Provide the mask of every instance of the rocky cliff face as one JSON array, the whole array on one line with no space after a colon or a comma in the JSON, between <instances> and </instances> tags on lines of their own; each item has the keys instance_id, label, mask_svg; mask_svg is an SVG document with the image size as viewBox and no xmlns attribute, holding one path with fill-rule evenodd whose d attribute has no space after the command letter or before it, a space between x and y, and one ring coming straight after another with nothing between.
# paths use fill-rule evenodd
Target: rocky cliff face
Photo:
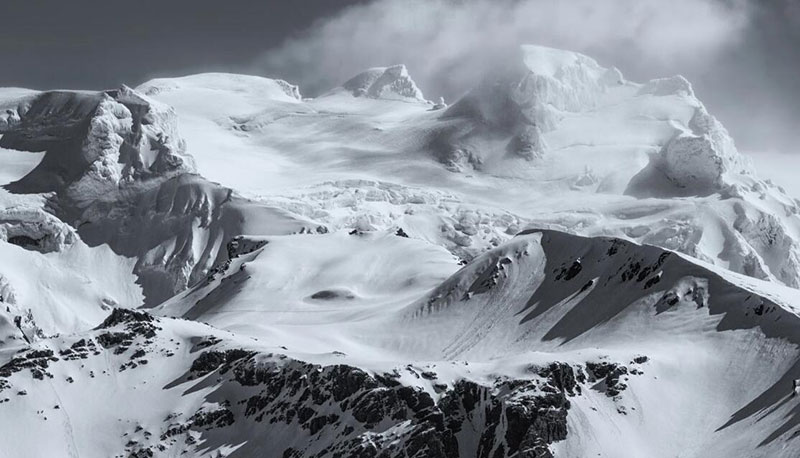
<instances>
[{"instance_id":1,"label":"rocky cliff face","mask_svg":"<svg viewBox=\"0 0 800 458\"><path fill-rule=\"evenodd\" d=\"M0 145L7 148L29 151L47 151L45 157L36 169L19 181L8 185L8 189L17 193L35 193L53 191L69 191L74 196L90 199L118 186L121 181L141 178L151 174L193 170L182 140L177 134L177 117L171 108L151 100L127 87L116 90L96 93L57 91L41 93L29 100L24 101L16 111L20 120L5 126Z\"/></svg>"},{"instance_id":2,"label":"rocky cliff face","mask_svg":"<svg viewBox=\"0 0 800 458\"><path fill-rule=\"evenodd\" d=\"M117 308L94 331L59 340L48 340L21 352L0 367L0 404L22 402L25 396L36 396L46 383L54 383L67 372L66 383L114 383L110 377L136 380L168 361L174 366L159 378L186 371L167 386L184 385L203 389L195 410L165 417L156 424L147 422L117 441L123 456L158 456L177 453L198 453L216 450L238 431L249 431L254 435L237 449L235 456L249 456L258 452L277 457L304 457L345 456L371 458L420 456L445 458L552 457L550 445L568 436L567 419L572 399L598 383L609 397L618 396L626 387L619 377L628 376L627 366L603 361L574 366L563 362L530 366L520 379L501 377L490 383L465 379L450 381L434 370L422 370L410 365L382 373L372 373L348 364L321 365L304 362L284 355L234 347L217 331L206 327L207 335L192 336L191 361L174 357L180 351L180 322ZM50 415L58 416L58 404ZM127 415L124 407L116 414Z\"/></svg>"},{"instance_id":3,"label":"rocky cliff face","mask_svg":"<svg viewBox=\"0 0 800 458\"><path fill-rule=\"evenodd\" d=\"M266 435L271 435L270 428L289 428L295 433L281 456L295 457L320 456L396 457L420 455L433 457L550 456L547 444L567 438L566 419L570 396L580 391L570 366L554 364L555 371L567 371L572 377L565 388L549 368L541 370L542 379L500 381L488 386L465 380L458 381L451 388L446 384L434 384L436 397L419 388L401 383L399 371L374 376L356 367L344 365L322 367L271 355L265 360L242 350L229 350L225 352L205 352L192 365L192 373L199 377L213 372L223 375L224 382L254 388L254 395L236 402L222 402L231 406L229 417L254 424L255 429L263 428ZM435 381L438 376L431 371L417 375Z\"/></svg>"}]
</instances>

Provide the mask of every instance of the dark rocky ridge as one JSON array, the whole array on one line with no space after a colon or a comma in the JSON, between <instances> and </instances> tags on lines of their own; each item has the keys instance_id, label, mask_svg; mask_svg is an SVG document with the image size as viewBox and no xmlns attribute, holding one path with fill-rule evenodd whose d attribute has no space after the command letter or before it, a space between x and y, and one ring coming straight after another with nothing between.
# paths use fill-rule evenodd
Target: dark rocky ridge
<instances>
[{"instance_id":1,"label":"dark rocky ridge","mask_svg":"<svg viewBox=\"0 0 800 458\"><path fill-rule=\"evenodd\" d=\"M216 332L191 339L193 352L199 352L183 377L170 384L191 392L197 387L211 387L199 409L164 419L160 429L151 429L139 438L126 442L124 456L160 456L166 453L192 453L233 436L239 429L256 435L231 456L252 456L265 447L281 446L274 456L301 457L353 457L386 458L419 456L448 458L553 457L549 445L567 438L567 417L573 397L582 395L586 387L602 383L608 385L607 395L619 396L626 386L619 376L638 373L620 364L604 361L579 365L557 362L543 366L531 365L522 379L501 377L488 384L465 379L445 383L434 370L420 371L410 366L377 375L347 364L316 365L273 353L263 353L246 348L228 347ZM18 373L29 369L35 382L25 387L35 396L39 380L54 378L48 369L55 365L70 365L72 374L80 374L88 359L95 358L122 372L139 370L151 360L173 356L167 345L174 345L171 326L180 320L153 317L144 311L116 309L90 334L69 338L57 353L41 343L24 350L0 368L0 392L13 389ZM408 385L400 382L400 371L414 373L423 385ZM646 357L637 357L631 364L646 363ZM429 383L436 394L422 388ZM69 376L67 383L82 383Z\"/></svg>"},{"instance_id":2,"label":"dark rocky ridge","mask_svg":"<svg viewBox=\"0 0 800 458\"><path fill-rule=\"evenodd\" d=\"M260 361L254 352L235 350L205 352L194 361L191 372L193 377L204 376L214 372L226 376L226 382L255 388L253 396L232 403L233 418L263 424L266 429L275 424L292 425L300 436L310 436L306 449L292 447L285 449L282 456L301 457L394 457L417 456L452 458L463 456L490 457L533 456L541 457L552 456L547 444L565 439L567 434L566 417L570 404L568 397L580 392L576 377L570 365L559 363L535 371L543 380L499 380L489 387L467 380L461 380L445 390L438 402L421 388L406 386L396 381L397 374L372 375L358 368L346 365L320 366L289 359L279 355L265 355L267 361Z\"/></svg>"}]
</instances>

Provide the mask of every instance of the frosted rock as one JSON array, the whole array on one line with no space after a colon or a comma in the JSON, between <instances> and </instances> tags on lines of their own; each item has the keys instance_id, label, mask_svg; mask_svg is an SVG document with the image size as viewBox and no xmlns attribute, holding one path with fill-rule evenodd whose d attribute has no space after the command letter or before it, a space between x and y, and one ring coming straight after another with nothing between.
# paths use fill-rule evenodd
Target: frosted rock
<instances>
[{"instance_id":1,"label":"frosted rock","mask_svg":"<svg viewBox=\"0 0 800 458\"><path fill-rule=\"evenodd\" d=\"M573 184L572 189L580 189L590 187L595 185L599 183L600 179L594 173L591 168L587 166L582 174L577 178Z\"/></svg>"},{"instance_id":2,"label":"frosted rock","mask_svg":"<svg viewBox=\"0 0 800 458\"><path fill-rule=\"evenodd\" d=\"M453 237L453 242L457 245L461 247L468 247L472 244L472 240L468 235L464 234L455 234Z\"/></svg>"},{"instance_id":3,"label":"frosted rock","mask_svg":"<svg viewBox=\"0 0 800 458\"><path fill-rule=\"evenodd\" d=\"M9 108L0 113L0 135L6 131L11 128L15 127L20 121L20 116L17 110Z\"/></svg>"},{"instance_id":4,"label":"frosted rock","mask_svg":"<svg viewBox=\"0 0 800 458\"><path fill-rule=\"evenodd\" d=\"M95 93L56 91L42 93L30 100L28 109L19 111L20 120L8 126L0 142L0 146L27 151L46 151L45 159L30 173L8 187L18 193L34 193L56 191L71 187L71 194L86 200L118 186L122 181L179 170L190 171L194 170L192 162L184 153L185 145L178 134L176 114L172 108L151 100L127 87L116 90Z\"/></svg>"},{"instance_id":5,"label":"frosted rock","mask_svg":"<svg viewBox=\"0 0 800 458\"><path fill-rule=\"evenodd\" d=\"M432 108L432 110L438 110L447 108L448 105L445 101L444 97L439 97L438 103L437 101Z\"/></svg>"},{"instance_id":6,"label":"frosted rock","mask_svg":"<svg viewBox=\"0 0 800 458\"><path fill-rule=\"evenodd\" d=\"M172 170L194 171L194 167L191 157L185 153L186 145L179 133L177 115L172 107L156 101L124 85L119 90L109 92L118 102L123 104L133 112L131 131L126 138L126 143L123 147L123 152L127 152L127 156L122 158L133 174L150 173L162 173Z\"/></svg>"},{"instance_id":7,"label":"frosted rock","mask_svg":"<svg viewBox=\"0 0 800 458\"><path fill-rule=\"evenodd\" d=\"M446 152L441 159L444 163L447 169L453 172L463 172L472 169L479 169L483 161L472 149L465 147L454 147L447 150L450 152Z\"/></svg>"},{"instance_id":8,"label":"frosted rock","mask_svg":"<svg viewBox=\"0 0 800 458\"><path fill-rule=\"evenodd\" d=\"M284 91L286 95L290 97L298 100L302 100L302 96L300 92L299 86L291 84L283 80L274 80L277 85Z\"/></svg>"},{"instance_id":9,"label":"frosted rock","mask_svg":"<svg viewBox=\"0 0 800 458\"><path fill-rule=\"evenodd\" d=\"M0 304L8 304L12 305L16 304L16 297L13 289L8 279L1 275L0 276Z\"/></svg>"},{"instance_id":10,"label":"frosted rock","mask_svg":"<svg viewBox=\"0 0 800 458\"><path fill-rule=\"evenodd\" d=\"M722 185L721 178L726 169L723 156L718 154L706 137L680 135L668 143L662 152L662 161L661 170L665 172L667 177L680 187L696 189L700 192L718 189Z\"/></svg>"},{"instance_id":11,"label":"frosted rock","mask_svg":"<svg viewBox=\"0 0 800 458\"><path fill-rule=\"evenodd\" d=\"M800 280L797 275L800 270L800 258L795 240L787 233L785 227L776 216L747 207L738 201L734 206L736 217L732 227L741 234L748 246L752 247L767 266L768 271L784 283L795 288L800 287Z\"/></svg>"},{"instance_id":12,"label":"frosted rock","mask_svg":"<svg viewBox=\"0 0 800 458\"><path fill-rule=\"evenodd\" d=\"M77 240L77 236L71 227L54 216L39 208L13 209L0 209L0 240L23 247L23 248L44 253L59 251L71 245Z\"/></svg>"},{"instance_id":13,"label":"frosted rock","mask_svg":"<svg viewBox=\"0 0 800 458\"><path fill-rule=\"evenodd\" d=\"M394 99L398 100L411 99L425 101L423 94L409 75L405 65L397 65L389 67L378 67L369 69L357 75L344 83L342 87L357 97L366 97L380 99Z\"/></svg>"},{"instance_id":14,"label":"frosted rock","mask_svg":"<svg viewBox=\"0 0 800 458\"><path fill-rule=\"evenodd\" d=\"M520 132L512 138L507 147L509 153L530 160L538 159L543 157L546 149L546 143L542 136L542 133L536 125L522 127Z\"/></svg>"},{"instance_id":15,"label":"frosted rock","mask_svg":"<svg viewBox=\"0 0 800 458\"><path fill-rule=\"evenodd\" d=\"M68 216L75 212L73 225L80 228L79 233L82 240L91 246L107 243L114 252L137 260L132 272L138 277L147 304L156 304L206 278L210 270L227 260L226 244L240 234L291 234L311 232L314 227L320 233L319 224L297 218L287 212L239 197L230 190L191 173L179 173L165 180L151 179L123 187L85 204L82 208L72 209Z\"/></svg>"},{"instance_id":16,"label":"frosted rock","mask_svg":"<svg viewBox=\"0 0 800 458\"><path fill-rule=\"evenodd\" d=\"M651 158L650 165L632 179L626 193L639 196L704 195L720 192L725 192L735 183L737 175L752 175L752 166L749 160L739 154L731 138L723 126L700 105L689 122L686 130L682 130L666 143L659 153ZM662 187L658 185L659 176L663 176L673 187L666 185Z\"/></svg>"},{"instance_id":17,"label":"frosted rock","mask_svg":"<svg viewBox=\"0 0 800 458\"><path fill-rule=\"evenodd\" d=\"M83 146L85 157L95 158L81 179L74 184L74 191L81 195L94 194L105 185L116 187L122 177L122 164L120 164L120 149L125 141L124 136L130 136L133 124L133 118L131 112L123 105L107 97L98 106L90 122L89 130Z\"/></svg>"},{"instance_id":18,"label":"frosted rock","mask_svg":"<svg viewBox=\"0 0 800 458\"><path fill-rule=\"evenodd\" d=\"M691 83L682 76L677 75L672 77L655 79L648 82L639 89L638 95L647 95L662 96L677 95L695 98Z\"/></svg>"},{"instance_id":19,"label":"frosted rock","mask_svg":"<svg viewBox=\"0 0 800 458\"><path fill-rule=\"evenodd\" d=\"M376 230L372 224L368 215L359 215L355 220L354 225L354 229L359 232L370 232Z\"/></svg>"},{"instance_id":20,"label":"frosted rock","mask_svg":"<svg viewBox=\"0 0 800 458\"><path fill-rule=\"evenodd\" d=\"M603 74L599 81L604 86L616 86L625 84L626 80L620 70L615 67L611 67Z\"/></svg>"}]
</instances>

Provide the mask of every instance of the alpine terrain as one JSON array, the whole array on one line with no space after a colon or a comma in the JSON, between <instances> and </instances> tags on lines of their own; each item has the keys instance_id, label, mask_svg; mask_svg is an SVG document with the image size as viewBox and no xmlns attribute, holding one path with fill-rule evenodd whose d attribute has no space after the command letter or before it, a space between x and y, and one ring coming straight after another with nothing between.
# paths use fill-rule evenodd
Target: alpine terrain
<instances>
[{"instance_id":1,"label":"alpine terrain","mask_svg":"<svg viewBox=\"0 0 800 458\"><path fill-rule=\"evenodd\" d=\"M458 101L428 101L405 65L370 68L313 99L285 80L210 72L99 91L0 89L0 457L250 457L285 458L800 457L800 202L758 174L751 160L738 152L731 136L695 96L691 83L679 75L638 84L580 53L523 45L506 64L495 68Z\"/></svg>"}]
</instances>

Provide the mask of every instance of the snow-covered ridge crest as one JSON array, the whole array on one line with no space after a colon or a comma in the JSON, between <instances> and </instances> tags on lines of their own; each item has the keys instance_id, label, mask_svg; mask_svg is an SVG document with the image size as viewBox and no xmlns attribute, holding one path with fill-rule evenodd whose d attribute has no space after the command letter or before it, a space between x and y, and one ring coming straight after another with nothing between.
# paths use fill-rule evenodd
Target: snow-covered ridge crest
<instances>
[{"instance_id":1,"label":"snow-covered ridge crest","mask_svg":"<svg viewBox=\"0 0 800 458\"><path fill-rule=\"evenodd\" d=\"M188 88L199 88L215 91L226 91L243 94L255 98L263 98L289 102L297 102L302 100L299 87L281 79L274 79L257 76L226 73L203 73L175 78L159 78L151 80L137 87L136 90L148 96L152 96Z\"/></svg>"},{"instance_id":2,"label":"snow-covered ridge crest","mask_svg":"<svg viewBox=\"0 0 800 458\"><path fill-rule=\"evenodd\" d=\"M561 111L581 111L592 107L595 103L598 95L605 87L625 83L621 73L615 68L607 69L602 67L593 59L582 54L534 45L522 45L521 49L523 69L523 75L513 93L514 98L521 107L526 107L532 104L541 110L548 104Z\"/></svg>"}]
</instances>

